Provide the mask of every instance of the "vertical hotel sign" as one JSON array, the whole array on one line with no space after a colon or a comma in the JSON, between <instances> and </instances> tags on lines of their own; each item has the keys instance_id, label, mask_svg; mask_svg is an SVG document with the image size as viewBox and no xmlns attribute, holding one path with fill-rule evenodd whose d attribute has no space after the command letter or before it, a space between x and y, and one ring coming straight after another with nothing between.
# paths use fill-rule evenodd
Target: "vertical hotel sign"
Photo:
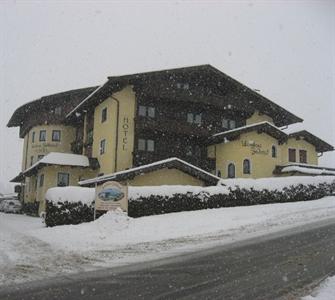
<instances>
[{"instance_id":1,"label":"vertical hotel sign","mask_svg":"<svg viewBox=\"0 0 335 300\"><path fill-rule=\"evenodd\" d=\"M128 187L124 186L117 182L110 181L96 187L95 210L107 211L112 210L119 208L126 212L128 211Z\"/></svg>"}]
</instances>

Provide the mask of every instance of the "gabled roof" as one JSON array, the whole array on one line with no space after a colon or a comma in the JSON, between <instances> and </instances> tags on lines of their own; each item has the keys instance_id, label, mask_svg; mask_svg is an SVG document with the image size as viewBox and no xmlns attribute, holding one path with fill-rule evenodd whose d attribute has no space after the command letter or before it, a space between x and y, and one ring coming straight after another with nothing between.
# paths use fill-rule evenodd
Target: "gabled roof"
<instances>
[{"instance_id":1,"label":"gabled roof","mask_svg":"<svg viewBox=\"0 0 335 300\"><path fill-rule=\"evenodd\" d=\"M77 89L63 92L42 97L38 99L26 103L15 110L6 127L12 127L21 126L27 115L38 112L41 105L49 106L54 105L61 105L65 102L71 101L78 102L85 97L90 94L97 88L95 87L86 87L88 88Z\"/></svg>"},{"instance_id":2,"label":"gabled roof","mask_svg":"<svg viewBox=\"0 0 335 300\"><path fill-rule=\"evenodd\" d=\"M74 167L90 167L94 168L94 164L96 159L90 159L86 156L82 155L68 153L50 152L30 167L25 170L10 181L13 182L22 182L25 176L29 176L28 177L35 173L38 169L44 166L51 165L73 166Z\"/></svg>"},{"instance_id":3,"label":"gabled roof","mask_svg":"<svg viewBox=\"0 0 335 300\"><path fill-rule=\"evenodd\" d=\"M80 186L89 186L98 183L100 184L112 180L117 181L121 181L133 178L138 175L148 173L157 170L167 168L174 168L186 173L203 181L208 185L216 185L220 179L216 176L178 158L172 157L174 158L170 158L145 165L114 173L105 175L90 179L78 182Z\"/></svg>"},{"instance_id":4,"label":"gabled roof","mask_svg":"<svg viewBox=\"0 0 335 300\"><path fill-rule=\"evenodd\" d=\"M281 130L277 127L266 121L262 122L261 122L240 127L212 135L208 140L208 144L210 145L220 143L223 141L226 141L231 139L235 139L241 135L242 134L249 132L256 131L257 129L258 133L266 133L276 139L280 141L284 141L287 137L287 135Z\"/></svg>"},{"instance_id":5,"label":"gabled roof","mask_svg":"<svg viewBox=\"0 0 335 300\"><path fill-rule=\"evenodd\" d=\"M308 142L309 143L315 146L317 152L322 152L333 151L334 149L334 147L316 136L309 132L305 130L301 130L299 131L290 133L288 136L290 138L294 138L298 139L302 138Z\"/></svg>"},{"instance_id":6,"label":"gabled roof","mask_svg":"<svg viewBox=\"0 0 335 300\"><path fill-rule=\"evenodd\" d=\"M118 91L127 84L134 85L139 83L143 86L148 85L150 80L154 81L164 76L168 76L168 79L175 80L175 77L193 74L198 74L199 81L207 78L211 78L212 85L211 90L211 96L208 101L224 107L229 103L238 107L250 110L257 110L272 117L277 126L283 126L303 121L302 119L293 114L246 86L217 69L208 64L203 65L180 68L140 73L133 74L129 75L115 76L108 77L108 81L102 85L97 89L68 114L67 117L71 117L77 111L81 112L91 106L97 105L98 102L104 100L113 93Z\"/></svg>"}]
</instances>

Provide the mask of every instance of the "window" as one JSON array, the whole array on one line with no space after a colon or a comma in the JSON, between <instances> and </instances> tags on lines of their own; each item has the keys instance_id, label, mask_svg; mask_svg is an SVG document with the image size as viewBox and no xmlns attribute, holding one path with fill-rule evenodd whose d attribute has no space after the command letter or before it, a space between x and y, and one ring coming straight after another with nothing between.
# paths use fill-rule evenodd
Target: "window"
<instances>
[{"instance_id":1,"label":"window","mask_svg":"<svg viewBox=\"0 0 335 300\"><path fill-rule=\"evenodd\" d=\"M36 142L35 141L35 132L36 131L32 132L32 143Z\"/></svg>"},{"instance_id":2,"label":"window","mask_svg":"<svg viewBox=\"0 0 335 300\"><path fill-rule=\"evenodd\" d=\"M277 149L275 145L273 145L271 149L272 158L276 158L277 156Z\"/></svg>"},{"instance_id":3,"label":"window","mask_svg":"<svg viewBox=\"0 0 335 300\"><path fill-rule=\"evenodd\" d=\"M229 128L232 129L236 128L236 121L234 120L230 120L229 124Z\"/></svg>"},{"instance_id":4,"label":"window","mask_svg":"<svg viewBox=\"0 0 335 300\"><path fill-rule=\"evenodd\" d=\"M61 137L61 131L59 130L53 130L52 133L52 141L60 141Z\"/></svg>"},{"instance_id":5,"label":"window","mask_svg":"<svg viewBox=\"0 0 335 300\"><path fill-rule=\"evenodd\" d=\"M105 122L107 118L107 108L103 108L105 109L102 109L101 114L101 123Z\"/></svg>"},{"instance_id":6,"label":"window","mask_svg":"<svg viewBox=\"0 0 335 300\"><path fill-rule=\"evenodd\" d=\"M69 184L69 173L58 173L57 184L57 186L61 187L68 186Z\"/></svg>"},{"instance_id":7,"label":"window","mask_svg":"<svg viewBox=\"0 0 335 300\"><path fill-rule=\"evenodd\" d=\"M147 110L148 117L154 118L155 116L155 108L153 107L148 107L148 112Z\"/></svg>"},{"instance_id":8,"label":"window","mask_svg":"<svg viewBox=\"0 0 335 300\"><path fill-rule=\"evenodd\" d=\"M147 140L147 151L153 152L154 150L154 141L152 140Z\"/></svg>"},{"instance_id":9,"label":"window","mask_svg":"<svg viewBox=\"0 0 335 300\"><path fill-rule=\"evenodd\" d=\"M44 174L41 174L39 178L39 187L42 187L44 184Z\"/></svg>"},{"instance_id":10,"label":"window","mask_svg":"<svg viewBox=\"0 0 335 300\"><path fill-rule=\"evenodd\" d=\"M219 169L217 172L217 177L220 177L221 179L221 171Z\"/></svg>"},{"instance_id":11,"label":"window","mask_svg":"<svg viewBox=\"0 0 335 300\"><path fill-rule=\"evenodd\" d=\"M249 174L251 173L250 160L248 159L244 159L243 164L243 174Z\"/></svg>"},{"instance_id":12,"label":"window","mask_svg":"<svg viewBox=\"0 0 335 300\"><path fill-rule=\"evenodd\" d=\"M93 130L92 129L88 131L87 136L87 144L90 144L90 146L93 142Z\"/></svg>"},{"instance_id":13,"label":"window","mask_svg":"<svg viewBox=\"0 0 335 300\"><path fill-rule=\"evenodd\" d=\"M223 128L227 128L228 130L229 126L229 120L224 118L222 120L222 126Z\"/></svg>"},{"instance_id":14,"label":"window","mask_svg":"<svg viewBox=\"0 0 335 300\"><path fill-rule=\"evenodd\" d=\"M43 155L38 155L38 158L36 159L40 160L45 156Z\"/></svg>"},{"instance_id":15,"label":"window","mask_svg":"<svg viewBox=\"0 0 335 300\"><path fill-rule=\"evenodd\" d=\"M289 162L296 162L296 149L288 149Z\"/></svg>"},{"instance_id":16,"label":"window","mask_svg":"<svg viewBox=\"0 0 335 300\"><path fill-rule=\"evenodd\" d=\"M55 114L57 115L61 115L62 111L62 107L56 107L54 111Z\"/></svg>"},{"instance_id":17,"label":"window","mask_svg":"<svg viewBox=\"0 0 335 300\"><path fill-rule=\"evenodd\" d=\"M141 116L153 118L155 117L155 107L147 106L140 105L138 111L138 115Z\"/></svg>"},{"instance_id":18,"label":"window","mask_svg":"<svg viewBox=\"0 0 335 300\"><path fill-rule=\"evenodd\" d=\"M100 141L100 155L104 154L106 149L106 140L104 139Z\"/></svg>"},{"instance_id":19,"label":"window","mask_svg":"<svg viewBox=\"0 0 335 300\"><path fill-rule=\"evenodd\" d=\"M147 150L146 149L146 140L142 139L139 139L138 142L138 150L143 151Z\"/></svg>"},{"instance_id":20,"label":"window","mask_svg":"<svg viewBox=\"0 0 335 300\"><path fill-rule=\"evenodd\" d=\"M31 156L30 164L32 167L34 160L34 156Z\"/></svg>"},{"instance_id":21,"label":"window","mask_svg":"<svg viewBox=\"0 0 335 300\"><path fill-rule=\"evenodd\" d=\"M46 141L46 130L40 130L39 139L39 141Z\"/></svg>"},{"instance_id":22,"label":"window","mask_svg":"<svg viewBox=\"0 0 335 300\"><path fill-rule=\"evenodd\" d=\"M229 163L228 166L228 178L235 178L235 167L234 163Z\"/></svg>"},{"instance_id":23,"label":"window","mask_svg":"<svg viewBox=\"0 0 335 300\"><path fill-rule=\"evenodd\" d=\"M147 139L149 140L142 139L138 139L138 150L141 151L147 151L152 152L154 151L155 145L154 140Z\"/></svg>"},{"instance_id":24,"label":"window","mask_svg":"<svg viewBox=\"0 0 335 300\"><path fill-rule=\"evenodd\" d=\"M307 163L307 151L305 150L299 150L299 159L300 163Z\"/></svg>"},{"instance_id":25,"label":"window","mask_svg":"<svg viewBox=\"0 0 335 300\"><path fill-rule=\"evenodd\" d=\"M193 113L188 113L187 116L187 122L189 123L196 124L200 125L202 122L202 116L200 112L199 114Z\"/></svg>"},{"instance_id":26,"label":"window","mask_svg":"<svg viewBox=\"0 0 335 300\"><path fill-rule=\"evenodd\" d=\"M223 118L222 121L222 127L226 129L232 129L236 128L236 121L234 120Z\"/></svg>"},{"instance_id":27,"label":"window","mask_svg":"<svg viewBox=\"0 0 335 300\"><path fill-rule=\"evenodd\" d=\"M193 154L193 149L191 145L187 145L189 146L186 146L186 156L192 156Z\"/></svg>"}]
</instances>

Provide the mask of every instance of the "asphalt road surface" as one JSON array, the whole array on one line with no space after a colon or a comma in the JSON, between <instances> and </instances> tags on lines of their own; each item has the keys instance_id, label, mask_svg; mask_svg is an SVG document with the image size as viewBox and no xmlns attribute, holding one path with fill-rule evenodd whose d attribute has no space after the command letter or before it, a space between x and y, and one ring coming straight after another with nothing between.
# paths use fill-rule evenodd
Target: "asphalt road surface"
<instances>
[{"instance_id":1,"label":"asphalt road surface","mask_svg":"<svg viewBox=\"0 0 335 300\"><path fill-rule=\"evenodd\" d=\"M122 267L114 268L50 279L43 281L17 285L0 289L0 299L44 300L55 299L199 299L294 299L304 287L315 284L322 279L335 273L335 219L333 219L245 241L171 258Z\"/></svg>"}]
</instances>

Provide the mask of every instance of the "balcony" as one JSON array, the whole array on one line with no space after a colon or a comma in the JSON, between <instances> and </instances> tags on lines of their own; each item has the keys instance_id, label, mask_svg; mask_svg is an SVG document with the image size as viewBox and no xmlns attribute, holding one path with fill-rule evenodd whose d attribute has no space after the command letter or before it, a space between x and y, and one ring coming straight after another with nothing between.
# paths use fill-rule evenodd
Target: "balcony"
<instances>
[{"instance_id":1,"label":"balcony","mask_svg":"<svg viewBox=\"0 0 335 300\"><path fill-rule=\"evenodd\" d=\"M182 120L164 118L162 117L156 118L138 117L135 119L136 129L139 131L153 131L159 133L172 133L176 135L184 135L202 138L206 138L211 135L216 130L211 126L192 124Z\"/></svg>"}]
</instances>

